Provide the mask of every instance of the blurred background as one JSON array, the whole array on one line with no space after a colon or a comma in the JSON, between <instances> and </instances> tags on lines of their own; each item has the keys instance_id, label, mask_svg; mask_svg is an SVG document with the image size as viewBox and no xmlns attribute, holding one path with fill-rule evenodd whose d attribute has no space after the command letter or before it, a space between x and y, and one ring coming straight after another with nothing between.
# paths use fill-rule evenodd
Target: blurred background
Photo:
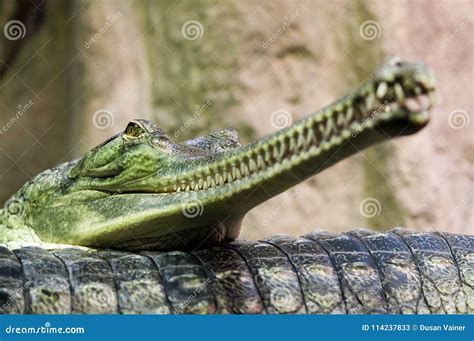
<instances>
[{"instance_id":1,"label":"blurred background","mask_svg":"<svg viewBox=\"0 0 474 341\"><path fill-rule=\"evenodd\" d=\"M378 145L346 160L265 203L245 217L241 238L254 239L276 233L300 234L317 229L341 231L356 227L384 230L402 225L414 229L473 233L474 172L473 89L474 63L474 1L420 1L295 1L275 0L157 1L1 0L0 5L0 196L1 204L26 181L38 173L59 163L79 157L88 150L125 127L132 118L146 118L157 122L175 140L181 141L216 128L232 127L238 130L244 143L263 136L313 112L357 87L388 55L397 54L410 61L423 61L435 72L439 85L440 104L434 109L431 123L419 134Z\"/></svg>"}]
</instances>

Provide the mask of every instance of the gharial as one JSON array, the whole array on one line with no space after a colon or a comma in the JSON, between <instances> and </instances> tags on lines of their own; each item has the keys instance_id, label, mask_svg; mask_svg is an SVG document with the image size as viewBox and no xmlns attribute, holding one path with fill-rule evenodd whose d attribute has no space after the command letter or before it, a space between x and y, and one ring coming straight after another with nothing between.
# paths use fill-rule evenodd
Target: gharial
<instances>
[{"instance_id":1,"label":"gharial","mask_svg":"<svg viewBox=\"0 0 474 341\"><path fill-rule=\"evenodd\" d=\"M227 243L237 238L243 216L260 203L366 147L387 139L417 132L427 124L435 90L434 77L424 65L391 58L355 91L287 128L242 147L234 130L224 129L181 143L173 143L162 129L151 122L141 119L131 121L123 131L91 150L81 159L61 164L34 177L7 201L0 217L0 241L9 246L0 248L0 257L9 264L0 281L8 293L29 281L43 283L49 271L37 261L42 260L54 268L63 266L62 283L75 298L63 302L60 294L55 301L30 288L23 311L104 312L95 295L103 291L105 283L115 282L117 286L106 294L106 312L138 312L150 302L150 296L141 283L120 293L121 284L127 279L141 280L144 268L151 274L152 259L159 271L154 281L180 281L170 274L185 268L181 285L164 283L167 310L151 303L152 312L187 311L189 304L177 310L184 296L186 278L213 279L211 299L215 308L225 295L243 295L243 300L270 313L280 291L296 301L283 302L282 310L298 301L301 307L290 312L310 311L304 286L314 288L318 307L327 303L331 308L320 312L473 312L473 238L469 236L428 234L415 243L402 231L392 234L368 234L360 230L338 237L313 235L313 242L275 237L265 244L257 243L241 246L241 242ZM270 257L274 252L289 283L283 284L272 271L272 263L265 263L265 253ZM250 273L258 290L232 290ZM88 252L74 248L59 250L56 244L69 244L110 250ZM226 255L222 248L233 248L237 254L228 255L220 269L207 266ZM211 311L201 307L194 312L223 311L216 308ZM428 254L427 260L417 255L420 250ZM339 296L329 290L328 283L332 283ZM232 257L241 257L242 264L231 261ZM218 282L223 276L230 276L225 284ZM146 250L174 251L155 254ZM348 309L352 303L365 309ZM439 252L434 259L428 251ZM260 306L253 295L261 296ZM21 246L36 241L36 246ZM390 290L386 281L394 282ZM336 256L342 250L347 256ZM247 273L240 268L248 266ZM196 251L186 253L175 250Z\"/></svg>"},{"instance_id":2,"label":"gharial","mask_svg":"<svg viewBox=\"0 0 474 341\"><path fill-rule=\"evenodd\" d=\"M61 164L38 175L24 185L5 205L0 236L4 242L21 239L38 239L45 242L81 245L106 248L135 249L187 249L235 239L239 233L242 218L253 207L363 148L392 137L416 133L429 122L430 96L434 94L435 82L430 72L420 64L411 64L392 58L356 91L289 127L248 145L240 146L235 131L222 129L205 136L179 143L172 142L162 129L148 121L140 119L130 122L124 131L112 137L90 151L81 159ZM195 204L203 206L197 217L187 213Z\"/></svg>"}]
</instances>

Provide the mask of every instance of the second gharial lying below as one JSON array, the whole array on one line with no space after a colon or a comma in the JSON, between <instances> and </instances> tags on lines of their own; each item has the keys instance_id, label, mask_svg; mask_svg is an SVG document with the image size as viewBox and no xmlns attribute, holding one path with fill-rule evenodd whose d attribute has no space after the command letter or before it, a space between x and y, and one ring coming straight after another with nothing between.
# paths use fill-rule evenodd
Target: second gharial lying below
<instances>
[{"instance_id":1,"label":"second gharial lying below","mask_svg":"<svg viewBox=\"0 0 474 341\"><path fill-rule=\"evenodd\" d=\"M391 58L373 73L371 77L356 90L332 104L284 129L242 147L234 130L221 129L204 136L175 144L162 129L151 122L141 119L131 121L124 130L88 152L82 159L61 164L38 175L24 185L6 204L0 218L0 242L8 243L12 242L33 241L130 250L156 249L160 250L193 249L236 239L239 233L242 219L248 211L264 201L364 148L388 139L417 132L427 124L436 83L430 71L423 64L403 62L398 58Z\"/></svg>"}]
</instances>

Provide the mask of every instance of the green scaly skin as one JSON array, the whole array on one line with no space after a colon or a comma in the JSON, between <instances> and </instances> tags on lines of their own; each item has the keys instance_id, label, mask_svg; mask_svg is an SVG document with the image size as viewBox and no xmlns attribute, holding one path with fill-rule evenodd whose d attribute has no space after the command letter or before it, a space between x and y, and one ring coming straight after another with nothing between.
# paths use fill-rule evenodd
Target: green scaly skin
<instances>
[{"instance_id":1,"label":"green scaly skin","mask_svg":"<svg viewBox=\"0 0 474 341\"><path fill-rule=\"evenodd\" d=\"M403 62L393 57L382 66L358 89L330 105L282 130L245 146L239 146L236 131L223 129L205 136L175 144L157 125L145 120L134 120L121 132L90 151L81 159L59 165L38 175L22 187L6 204L0 222L0 240L7 242L36 240L41 242L71 244L103 248L138 249L188 249L207 246L234 239L238 236L242 219L248 211L261 203L362 149L388 139L417 132L428 123L432 96L435 89L434 78L424 65Z\"/></svg>"},{"instance_id":2,"label":"green scaly skin","mask_svg":"<svg viewBox=\"0 0 474 341\"><path fill-rule=\"evenodd\" d=\"M197 251L146 251L136 252L96 249L85 250L75 246L53 251L40 247L7 248L0 246L0 313L67 314L183 314L435 314L474 314L474 236L439 233L419 233L399 228L381 233L360 229L341 234L333 234L319 231L298 237L280 235L259 241L236 241Z\"/></svg>"}]
</instances>

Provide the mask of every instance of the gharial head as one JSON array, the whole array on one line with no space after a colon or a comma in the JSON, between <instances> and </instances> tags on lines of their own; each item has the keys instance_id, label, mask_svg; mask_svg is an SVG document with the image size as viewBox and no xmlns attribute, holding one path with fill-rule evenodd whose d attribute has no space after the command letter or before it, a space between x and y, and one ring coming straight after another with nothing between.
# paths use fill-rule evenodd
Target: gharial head
<instances>
[{"instance_id":1,"label":"gharial head","mask_svg":"<svg viewBox=\"0 0 474 341\"><path fill-rule=\"evenodd\" d=\"M156 124L140 119L131 121L124 130L88 152L81 160L58 168L63 177L54 194L40 205L32 205L27 222L44 241L127 249L189 249L235 239L239 233L241 220L248 211L262 202L364 148L389 138L414 133L427 124L435 88L434 78L429 70L421 64L404 62L397 58L391 58L371 75L358 89L330 105L282 130L242 147L234 130L221 129L204 136L179 143L173 142Z\"/></svg>"},{"instance_id":2,"label":"gharial head","mask_svg":"<svg viewBox=\"0 0 474 341\"><path fill-rule=\"evenodd\" d=\"M71 180L69 190L91 189L116 193L137 192L169 193L187 189L177 180L180 173L185 173L198 164L206 161L210 162L219 154L227 150L240 146L236 132L231 129L219 129L208 135L180 143L174 143L164 131L157 125L145 119L136 119L128 123L124 131L112 137L90 151L69 171L68 176Z\"/></svg>"},{"instance_id":3,"label":"gharial head","mask_svg":"<svg viewBox=\"0 0 474 341\"><path fill-rule=\"evenodd\" d=\"M432 73L423 63L410 63L402 60L397 56L392 56L375 71L365 86L367 93L372 93L373 95L366 95L366 99L374 96L382 110L393 112L400 111L402 118L403 131L394 128L394 122L392 122L390 131L397 136L401 134L406 135L416 132L427 124L430 118L429 111L436 100L435 96L436 82Z\"/></svg>"}]
</instances>

